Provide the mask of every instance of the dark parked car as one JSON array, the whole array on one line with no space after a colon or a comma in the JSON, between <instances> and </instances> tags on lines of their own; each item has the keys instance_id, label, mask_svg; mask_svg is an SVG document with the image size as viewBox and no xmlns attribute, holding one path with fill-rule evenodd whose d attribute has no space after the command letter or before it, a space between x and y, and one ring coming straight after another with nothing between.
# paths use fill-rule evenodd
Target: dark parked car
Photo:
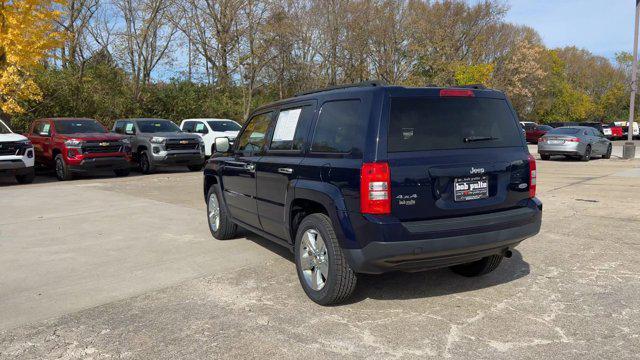
<instances>
[{"instance_id":1,"label":"dark parked car","mask_svg":"<svg viewBox=\"0 0 640 360\"><path fill-rule=\"evenodd\" d=\"M531 127L528 129L525 128L526 134L526 138L527 142L534 143L538 143L538 139L546 134L548 131L553 130L553 127L546 125L537 125L533 127Z\"/></svg>"},{"instance_id":2,"label":"dark parked car","mask_svg":"<svg viewBox=\"0 0 640 360\"><path fill-rule=\"evenodd\" d=\"M355 289L357 272L375 274L391 271L416 271L450 266L455 272L465 276L478 276L492 272L520 241L539 233L543 206L536 196L536 162L529 153L514 110L503 93L495 90L460 88L408 88L370 82L303 94L261 107L250 115L231 149L227 137L216 138L217 153L205 166L204 190L210 228L215 239L233 238L238 224L294 251L298 275L303 289L312 300L323 305L341 302Z\"/></svg>"}]
</instances>

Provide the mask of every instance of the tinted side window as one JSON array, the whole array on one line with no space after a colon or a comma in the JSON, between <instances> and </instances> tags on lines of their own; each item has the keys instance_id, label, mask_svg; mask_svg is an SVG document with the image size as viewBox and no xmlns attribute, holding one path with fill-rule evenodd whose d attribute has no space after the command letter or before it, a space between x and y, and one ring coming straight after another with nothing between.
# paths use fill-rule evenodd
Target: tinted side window
<instances>
[{"instance_id":1,"label":"tinted side window","mask_svg":"<svg viewBox=\"0 0 640 360\"><path fill-rule=\"evenodd\" d=\"M304 119L308 117L308 112L312 111L312 107L308 106L300 107L281 110L278 115L270 147L271 150L300 150L304 141L304 131L307 127L303 126Z\"/></svg>"},{"instance_id":2,"label":"tinted side window","mask_svg":"<svg viewBox=\"0 0 640 360\"><path fill-rule=\"evenodd\" d=\"M193 132L200 134L207 134L208 132L208 130L206 126L203 122L195 122L194 125Z\"/></svg>"},{"instance_id":3,"label":"tinted side window","mask_svg":"<svg viewBox=\"0 0 640 360\"><path fill-rule=\"evenodd\" d=\"M134 135L136 132L134 123L130 121L128 121L124 123L123 133L127 135Z\"/></svg>"},{"instance_id":4,"label":"tinted side window","mask_svg":"<svg viewBox=\"0 0 640 360\"><path fill-rule=\"evenodd\" d=\"M311 152L354 153L361 154L364 143L366 128L366 122L360 118L360 100L344 100L327 102L323 104L318 118L312 143Z\"/></svg>"},{"instance_id":5,"label":"tinted side window","mask_svg":"<svg viewBox=\"0 0 640 360\"><path fill-rule=\"evenodd\" d=\"M182 130L189 133L193 132L194 126L194 122L188 121L190 122L185 122L183 125Z\"/></svg>"},{"instance_id":6,"label":"tinted side window","mask_svg":"<svg viewBox=\"0 0 640 360\"><path fill-rule=\"evenodd\" d=\"M37 123L35 127L34 128L34 134L44 136L50 136L50 123L47 121L42 121L38 123Z\"/></svg>"},{"instance_id":7,"label":"tinted side window","mask_svg":"<svg viewBox=\"0 0 640 360\"><path fill-rule=\"evenodd\" d=\"M123 132L124 126L124 122L120 121L117 121L115 124L114 128L114 132L120 134L124 133Z\"/></svg>"},{"instance_id":8,"label":"tinted side window","mask_svg":"<svg viewBox=\"0 0 640 360\"><path fill-rule=\"evenodd\" d=\"M251 156L261 151L265 143L265 137L270 124L273 112L269 112L254 116L250 119L248 124L240 136L238 142L237 150L243 154L243 156Z\"/></svg>"}]
</instances>

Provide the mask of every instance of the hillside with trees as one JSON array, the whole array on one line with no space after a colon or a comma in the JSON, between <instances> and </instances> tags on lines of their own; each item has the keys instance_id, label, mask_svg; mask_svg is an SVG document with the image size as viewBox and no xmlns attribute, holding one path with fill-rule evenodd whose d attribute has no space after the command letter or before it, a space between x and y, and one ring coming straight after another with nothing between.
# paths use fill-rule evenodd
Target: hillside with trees
<instances>
[{"instance_id":1,"label":"hillside with trees","mask_svg":"<svg viewBox=\"0 0 640 360\"><path fill-rule=\"evenodd\" d=\"M241 120L254 108L266 102L287 97L303 90L373 79L409 86L445 86L483 83L508 94L522 119L540 122L563 121L605 121L624 120L628 115L631 57L621 51L614 61L574 47L551 49L545 47L535 29L505 22L504 17L508 9L502 1L486 1L473 5L461 0L430 1L422 0L120 0L12 1L0 0L2 6L0 45L0 96L2 116L19 130L35 118L50 116L81 116L97 118L108 125L116 118L141 116L169 118L175 121L190 117L224 117ZM22 54L12 55L21 33L28 33L23 39L39 39L38 45L26 45L36 55ZM31 4L37 20L14 20L20 3Z\"/></svg>"}]
</instances>

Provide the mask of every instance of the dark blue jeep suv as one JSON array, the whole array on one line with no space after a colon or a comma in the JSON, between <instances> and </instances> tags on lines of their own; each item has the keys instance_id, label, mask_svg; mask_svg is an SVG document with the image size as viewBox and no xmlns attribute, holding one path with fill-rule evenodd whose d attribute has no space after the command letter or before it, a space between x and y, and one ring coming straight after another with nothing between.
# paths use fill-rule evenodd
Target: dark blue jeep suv
<instances>
[{"instance_id":1,"label":"dark blue jeep suv","mask_svg":"<svg viewBox=\"0 0 640 360\"><path fill-rule=\"evenodd\" d=\"M258 108L247 120L231 149L227 138L216 138L217 154L206 164L204 183L210 229L215 239L233 238L238 225L285 246L294 252L298 275L304 291L315 302L324 305L342 302L354 291L358 273L376 274L391 271L417 271L450 266L454 272L467 276L477 276L492 272L520 241L539 233L542 205L536 197L536 162L529 153L515 112L503 93L480 86L453 88L409 88L368 82L306 93Z\"/></svg>"}]
</instances>

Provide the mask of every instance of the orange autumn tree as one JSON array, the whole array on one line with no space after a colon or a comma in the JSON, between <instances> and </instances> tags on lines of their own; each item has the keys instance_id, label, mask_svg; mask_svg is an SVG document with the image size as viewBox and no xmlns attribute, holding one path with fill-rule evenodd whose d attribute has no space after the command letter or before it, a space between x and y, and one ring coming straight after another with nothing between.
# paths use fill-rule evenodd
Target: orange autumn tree
<instances>
[{"instance_id":1,"label":"orange autumn tree","mask_svg":"<svg viewBox=\"0 0 640 360\"><path fill-rule=\"evenodd\" d=\"M36 67L41 66L42 60L46 58L51 50L60 44L61 34L55 31L55 20L61 15L54 7L61 4L62 0L0 0L0 115L10 115L22 113L26 110L20 105L21 101L30 100L38 100L42 99L42 93L32 78L33 71Z\"/></svg>"}]
</instances>

